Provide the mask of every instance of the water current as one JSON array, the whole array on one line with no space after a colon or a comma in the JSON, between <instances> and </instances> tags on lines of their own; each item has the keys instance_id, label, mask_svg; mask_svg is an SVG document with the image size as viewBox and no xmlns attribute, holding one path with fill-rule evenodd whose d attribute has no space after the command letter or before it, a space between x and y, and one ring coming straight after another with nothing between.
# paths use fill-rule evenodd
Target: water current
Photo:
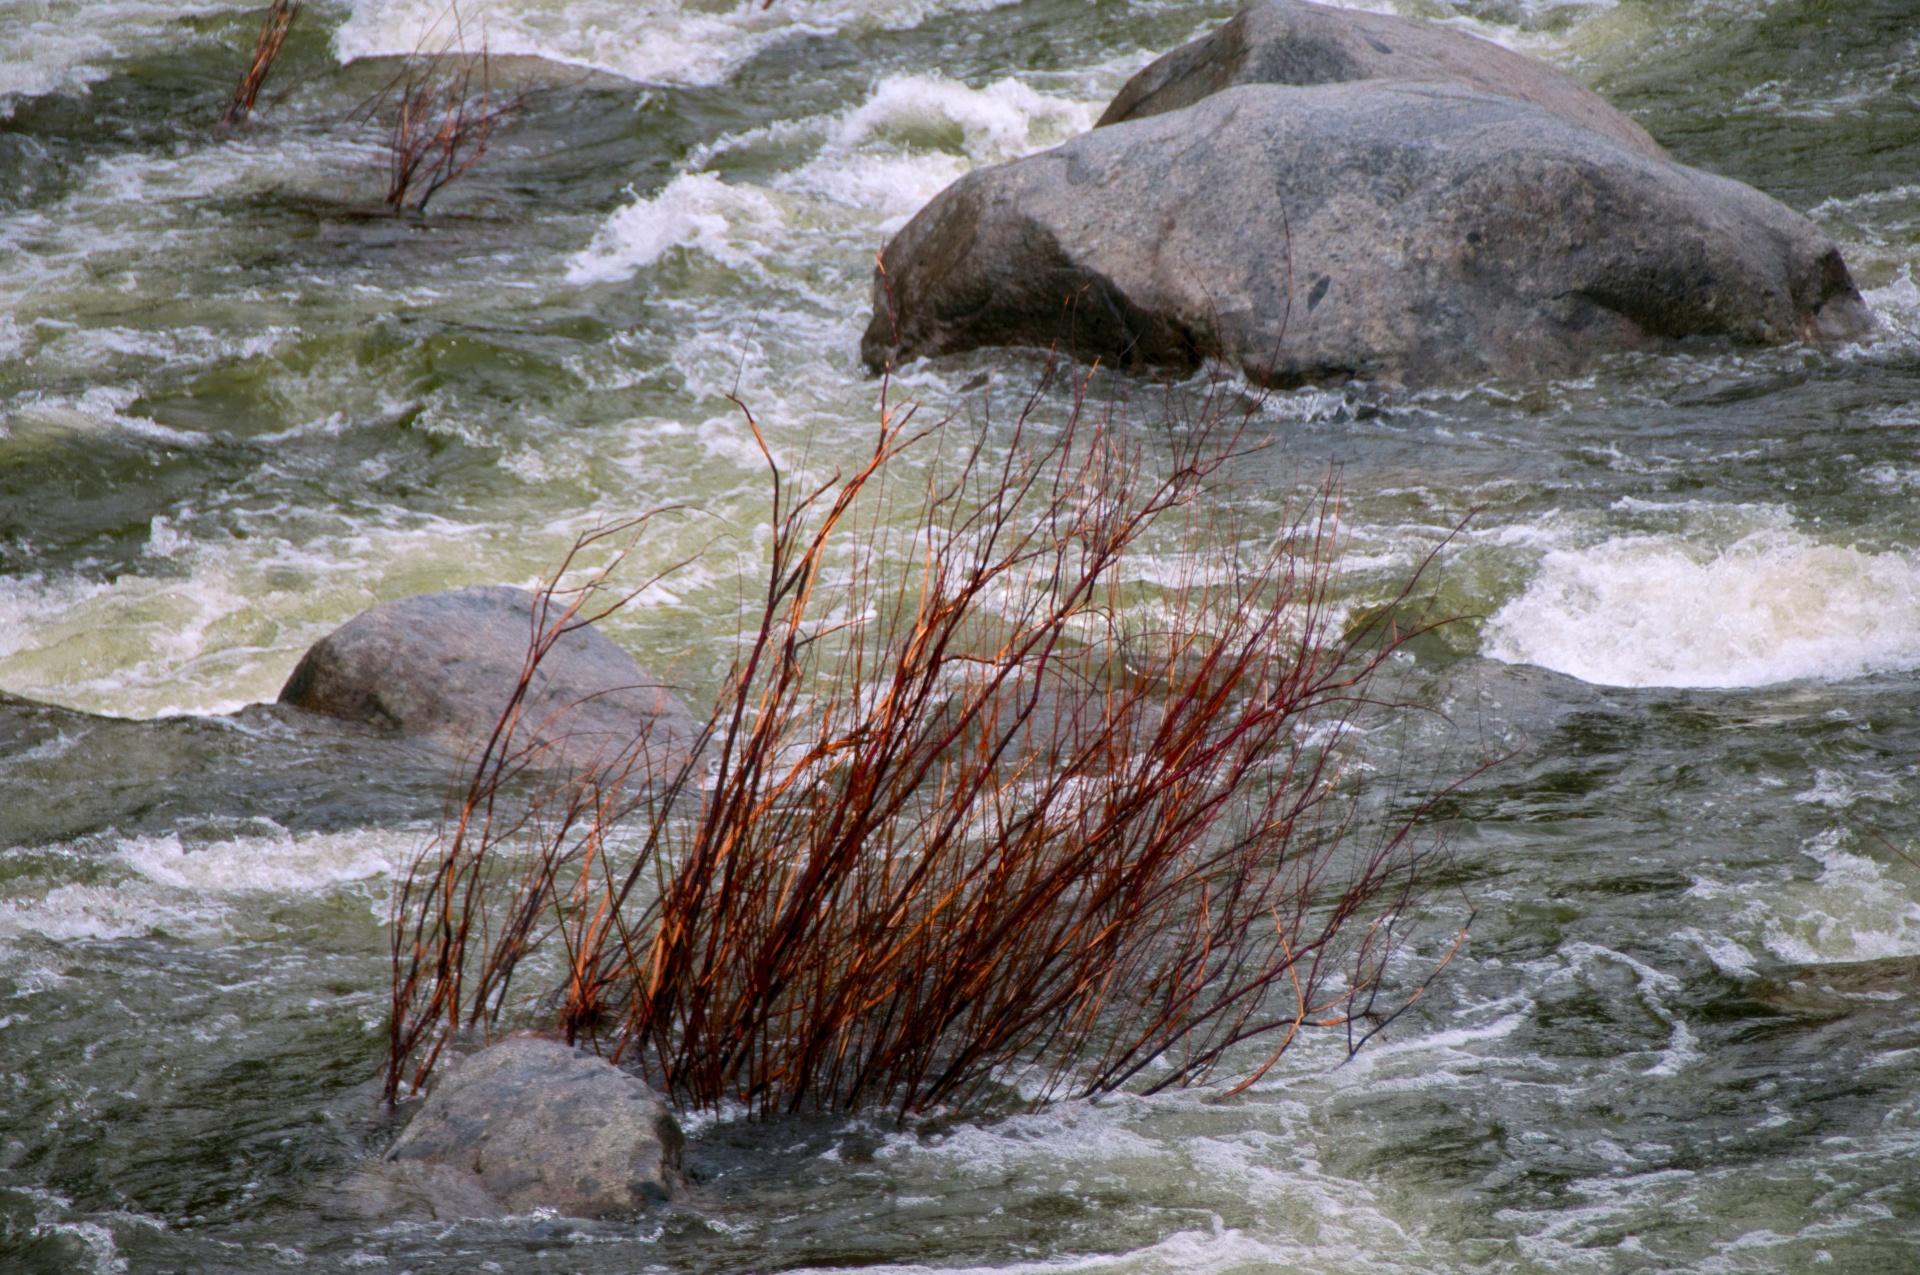
<instances>
[{"instance_id":1,"label":"water current","mask_svg":"<svg viewBox=\"0 0 1920 1275\"><path fill-rule=\"evenodd\" d=\"M11 705L0 732L0 1266L10 1271L741 1271L803 1266L1099 1272L1910 1272L1920 1267L1920 46L1914 0L1406 0L1397 6L1546 58L1634 115L1680 160L1744 180L1809 214L1840 242L1881 326L1859 345L1619 359L1577 379L1413 392L1361 386L1272 395L1254 420L1272 444L1220 498L1267 518L1340 467L1353 596L1402 574L1466 518L1429 587L1464 622L1413 652L1409 675L1465 743L1515 754L1447 807L1454 879L1431 906L1438 936L1477 911L1463 951L1417 1008L1349 1062L1338 1040L1308 1040L1252 1092L1127 1096L904 1131L878 1120L694 1122L689 1202L638 1223L370 1221L336 1205L333 1187L393 1135L376 1101L386 980L383 927L390 875L433 828L448 774L368 742L292 736L247 702L270 700L305 646L374 601L467 583L532 583L581 529L661 503L700 509L642 544L642 569L712 548L604 627L699 696L714 689L764 512L764 476L732 391L793 465L824 470L870 440L878 388L857 363L874 249L928 198L967 169L1046 148L1086 128L1131 70L1227 16L1230 5L1133 0L470 0L507 85L533 89L482 162L418 219L383 215L379 146L354 115L444 8L437 0L313 0L299 16L257 118L223 141L209 135L252 45L260 9L216 0L0 0L0 691L135 724ZM1039 365L1004 353L904 369L897 391L977 418L984 385L1015 398ZM1152 395L1152 382L1109 378L1099 393Z\"/></svg>"}]
</instances>

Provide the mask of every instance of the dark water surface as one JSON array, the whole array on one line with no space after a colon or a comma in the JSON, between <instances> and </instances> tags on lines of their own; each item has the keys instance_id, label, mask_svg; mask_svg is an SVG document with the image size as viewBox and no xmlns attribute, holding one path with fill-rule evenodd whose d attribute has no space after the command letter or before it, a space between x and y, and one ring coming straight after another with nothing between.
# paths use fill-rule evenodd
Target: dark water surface
<instances>
[{"instance_id":1,"label":"dark water surface","mask_svg":"<svg viewBox=\"0 0 1920 1275\"><path fill-rule=\"evenodd\" d=\"M1123 1097L910 1132L864 1122L697 1123L691 1201L633 1226L535 1217L460 1225L356 1217L335 1188L393 1133L377 1105L388 877L430 830L448 782L443 763L365 738L298 735L267 710L202 720L272 696L306 645L372 601L464 583L530 583L595 521L678 500L704 511L648 539L641 568L720 544L607 628L699 696L718 678L764 498L757 453L726 393L737 386L784 455L822 471L868 442L877 392L855 361L874 248L950 179L1081 131L1132 69L1232 11L1230 6L1091 0L777 0L770 10L688 0L495 0L484 12L493 49L570 64L502 63L532 95L483 163L419 221L382 217L375 140L350 120L439 5L321 0L301 16L259 118L225 143L209 138L259 14L212 0L0 0L0 692L0 1270L748 1271L810 1265L1109 1271L1911 1272L1920 1265L1920 292L1920 5L1887 0L1405 4L1555 61L1632 113L1681 160L1748 181L1812 215L1839 240L1884 329L1859 347L1622 360L1578 381L1414 394L1363 387L1276 397L1258 418L1275 443L1229 493L1255 523L1341 466L1354 597L1398 576L1471 513L1432 587L1465 621L1401 671L1451 722L1420 727L1419 766L1514 749L1446 809L1454 877L1432 906L1434 943L1475 908L1470 941L1417 1011L1343 1067L1339 1041L1310 1041L1251 1093ZM1016 387L1035 370L1023 356L908 370L905 390L947 411L994 373ZM8 698L145 720L117 725Z\"/></svg>"}]
</instances>

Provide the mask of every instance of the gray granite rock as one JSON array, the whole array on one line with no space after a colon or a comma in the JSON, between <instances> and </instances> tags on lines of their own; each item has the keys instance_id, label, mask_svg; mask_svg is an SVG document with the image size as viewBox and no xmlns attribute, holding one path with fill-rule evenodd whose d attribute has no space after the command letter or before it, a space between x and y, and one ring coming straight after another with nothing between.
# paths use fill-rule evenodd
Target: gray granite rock
<instances>
[{"instance_id":1,"label":"gray granite rock","mask_svg":"<svg viewBox=\"0 0 1920 1275\"><path fill-rule=\"evenodd\" d=\"M1456 84L1487 93L1521 99L1564 121L1605 134L1629 149L1661 158L1665 153L1637 122L1542 62L1457 30L1392 16L1289 0L1263 0L1248 7L1208 35L1177 48L1144 68L1123 86L1095 127L1186 107L1222 89L1240 84L1314 85L1378 79Z\"/></svg>"},{"instance_id":2,"label":"gray granite rock","mask_svg":"<svg viewBox=\"0 0 1920 1275\"><path fill-rule=\"evenodd\" d=\"M682 1135L664 1102L642 1082L589 1053L538 1037L513 1037L479 1051L442 1076L385 1157L390 1172L418 1178L417 1191L434 1202L433 1212L488 1216L487 1200L515 1214L545 1207L573 1217L623 1218L674 1197L678 1182Z\"/></svg>"},{"instance_id":3,"label":"gray granite rock","mask_svg":"<svg viewBox=\"0 0 1920 1275\"><path fill-rule=\"evenodd\" d=\"M1095 130L1047 152L970 173L938 196L886 245L861 355L870 367L993 345L1064 343L1081 359L1190 368L1217 356L1268 384L1336 383L1351 378L1418 384L1571 373L1601 355L1699 344L1759 345L1855 337L1873 325L1836 246L1807 219L1746 185L1678 165L1515 99L1450 85L1369 80L1304 87L1252 84L1225 88L1188 107Z\"/></svg>"},{"instance_id":4,"label":"gray granite rock","mask_svg":"<svg viewBox=\"0 0 1920 1275\"><path fill-rule=\"evenodd\" d=\"M390 734L430 738L456 750L472 750L485 742L507 704L527 657L535 594L509 587L473 587L406 597L369 608L314 645L299 662L280 693L280 703L375 726ZM681 700L603 634L584 626L562 636L540 665L521 714L520 742L544 744L543 763L581 766L616 755L644 732L651 753L663 757L685 752L698 728Z\"/></svg>"}]
</instances>

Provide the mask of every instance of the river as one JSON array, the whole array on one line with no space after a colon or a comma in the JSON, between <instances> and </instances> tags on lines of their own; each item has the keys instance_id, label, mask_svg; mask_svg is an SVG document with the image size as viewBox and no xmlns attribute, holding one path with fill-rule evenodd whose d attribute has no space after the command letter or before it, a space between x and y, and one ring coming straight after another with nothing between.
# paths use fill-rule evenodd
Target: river
<instances>
[{"instance_id":1,"label":"river","mask_svg":"<svg viewBox=\"0 0 1920 1275\"><path fill-rule=\"evenodd\" d=\"M258 8L209 0L0 0L0 691L156 725L119 729L11 709L0 767L0 1266L17 1271L755 1271L799 1266L1097 1272L1909 1272L1920 1267L1920 139L1920 5L1910 0L1408 0L1400 5L1549 60L1632 114L1682 161L1744 180L1809 214L1840 242L1881 329L1855 346L1617 359L1581 378L1418 392L1356 386L1271 395L1253 421L1271 444L1221 497L1268 518L1338 467L1354 596L1404 573L1460 524L1428 589L1461 622L1411 652L1410 677L1453 729L1417 762L1439 774L1488 750L1513 755L1448 803L1451 878L1430 905L1436 943L1473 912L1468 942L1416 1010L1347 1062L1339 1039L1309 1039L1250 1092L1125 1096L902 1131L884 1120L692 1121L690 1203L623 1226L539 1216L473 1224L366 1219L341 1206L334 1188L394 1133L377 1102L390 876L432 831L449 775L335 742L300 744L243 704L271 698L306 645L374 601L469 583L532 583L582 529L662 503L701 509L643 542L641 569L712 548L603 627L645 662L710 696L720 675L766 487L735 391L793 463L823 469L872 438L877 385L857 365L874 250L926 200L967 169L1042 149L1085 129L1132 70L1231 13L1231 5L1133 0L470 0L507 89L533 88L480 163L418 219L382 215L379 141L354 115L444 8L437 0L313 0L299 16L255 118L223 141L210 135L261 21ZM995 354L906 369L895 388L940 412L980 413L981 386L1030 384L1034 359ZM1151 382L1109 378L1101 392L1148 395Z\"/></svg>"}]
</instances>

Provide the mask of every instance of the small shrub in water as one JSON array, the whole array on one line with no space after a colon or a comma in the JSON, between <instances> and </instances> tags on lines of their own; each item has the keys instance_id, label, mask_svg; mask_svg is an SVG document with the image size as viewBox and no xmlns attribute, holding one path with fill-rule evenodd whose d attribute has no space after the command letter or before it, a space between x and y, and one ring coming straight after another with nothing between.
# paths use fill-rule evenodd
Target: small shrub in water
<instances>
[{"instance_id":1,"label":"small shrub in water","mask_svg":"<svg viewBox=\"0 0 1920 1275\"><path fill-rule=\"evenodd\" d=\"M1280 538L1250 545L1211 513L1207 484L1244 451L1241 431L1216 404L1163 435L1157 477L1117 411L1093 412L1079 387L1067 425L1044 431L1024 414L1003 454L979 445L923 491L904 547L877 508L887 463L924 438L909 407L884 407L873 451L858 473L797 489L753 427L772 476L768 567L697 757L661 771L644 742L506 812L505 781L528 762L510 707L442 835L397 891L388 1095L419 1087L449 1044L499 1027L516 967L544 944L565 971L543 998L546 1027L641 1072L683 1104L770 1112L874 1106L908 1115L968 1101L1017 1073L1030 1093L1073 1094L1190 1084L1228 1064L1243 1086L1266 1072L1306 1026L1343 1027L1354 1049L1424 988L1445 957L1392 997L1384 979L1436 848L1413 834L1416 816L1359 846L1355 799L1342 789L1342 733L1382 705L1368 686L1402 640L1389 606L1346 628L1330 599L1337 522L1330 490ZM565 595L549 590L536 620L528 677L555 636L593 611L605 580Z\"/></svg>"},{"instance_id":2,"label":"small shrub in water","mask_svg":"<svg viewBox=\"0 0 1920 1275\"><path fill-rule=\"evenodd\" d=\"M450 5L439 21L423 32L414 52L404 59L397 75L357 113L384 126L387 187L384 202L395 214L410 208L423 212L435 193L468 173L487 152L496 126L523 106L524 95L497 100L492 85L489 53L483 32L477 52L469 51L465 23L457 5ZM427 48L444 24L452 31L432 52Z\"/></svg>"}]
</instances>

